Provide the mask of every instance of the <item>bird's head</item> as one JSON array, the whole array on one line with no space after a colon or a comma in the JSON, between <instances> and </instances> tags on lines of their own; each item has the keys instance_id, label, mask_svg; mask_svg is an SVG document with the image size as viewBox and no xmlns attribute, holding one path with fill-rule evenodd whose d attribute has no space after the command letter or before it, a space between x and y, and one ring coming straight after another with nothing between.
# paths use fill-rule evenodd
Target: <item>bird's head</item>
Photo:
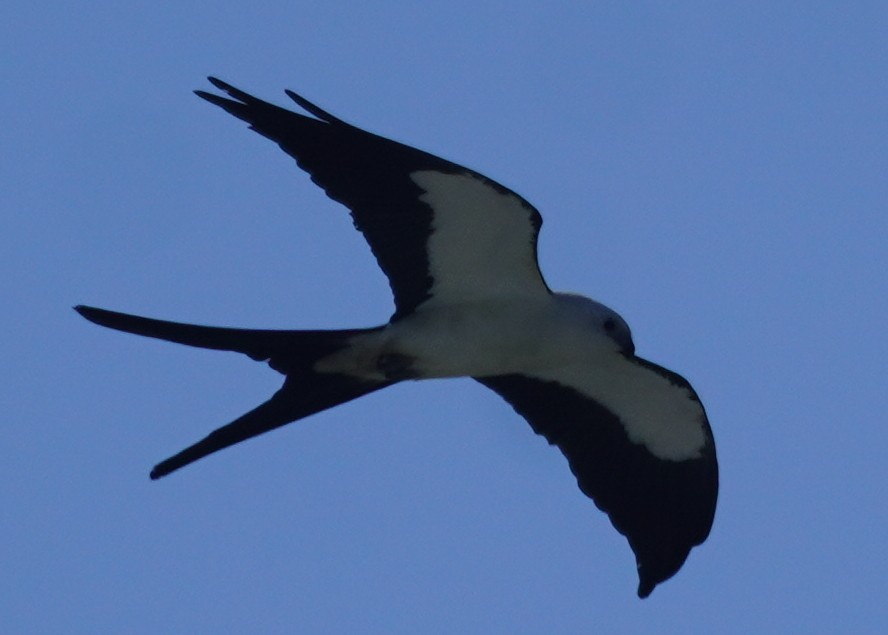
<instances>
[{"instance_id":1,"label":"bird's head","mask_svg":"<svg viewBox=\"0 0 888 635\"><path fill-rule=\"evenodd\" d=\"M635 349L630 328L624 319L616 312L603 304L581 295L570 293L559 293L555 296L562 304L571 308L571 310L580 314L584 322L591 325L614 342L622 353L628 356L634 356Z\"/></svg>"}]
</instances>

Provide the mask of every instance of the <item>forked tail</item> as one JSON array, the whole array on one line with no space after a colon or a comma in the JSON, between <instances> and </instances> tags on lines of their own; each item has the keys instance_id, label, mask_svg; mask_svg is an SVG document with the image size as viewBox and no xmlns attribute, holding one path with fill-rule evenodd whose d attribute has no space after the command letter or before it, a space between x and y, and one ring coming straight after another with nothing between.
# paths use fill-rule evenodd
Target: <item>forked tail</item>
<instances>
[{"instance_id":1,"label":"forked tail","mask_svg":"<svg viewBox=\"0 0 888 635\"><path fill-rule=\"evenodd\" d=\"M284 385L269 400L230 423L216 430L200 441L155 466L150 475L152 479L160 478L205 456L239 442L390 385L395 381L367 381L341 374L317 372L313 370L316 361L349 345L352 340L378 329L365 329L326 331L259 330L200 326L153 319L85 306L78 306L74 309L85 318L97 324L122 331L202 348L241 352L258 361L267 361L271 367L287 376Z\"/></svg>"}]
</instances>

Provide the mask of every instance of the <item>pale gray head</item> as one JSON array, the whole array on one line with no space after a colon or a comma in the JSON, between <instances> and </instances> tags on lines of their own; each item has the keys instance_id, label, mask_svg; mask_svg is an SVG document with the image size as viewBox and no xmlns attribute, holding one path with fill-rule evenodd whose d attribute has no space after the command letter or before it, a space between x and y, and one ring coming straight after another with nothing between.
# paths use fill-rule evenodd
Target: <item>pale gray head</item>
<instances>
[{"instance_id":1,"label":"pale gray head","mask_svg":"<svg viewBox=\"0 0 888 635\"><path fill-rule=\"evenodd\" d=\"M613 340L624 354L634 355L635 348L629 326L621 316L608 307L587 297L572 293L554 293L558 301L571 307L582 314L586 320L608 337Z\"/></svg>"}]
</instances>

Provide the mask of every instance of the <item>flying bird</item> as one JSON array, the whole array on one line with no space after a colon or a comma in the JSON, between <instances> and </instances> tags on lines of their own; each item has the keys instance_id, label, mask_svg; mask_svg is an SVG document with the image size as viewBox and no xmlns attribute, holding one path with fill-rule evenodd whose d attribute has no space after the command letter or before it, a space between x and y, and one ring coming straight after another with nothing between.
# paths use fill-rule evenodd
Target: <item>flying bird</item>
<instances>
[{"instance_id":1,"label":"flying bird","mask_svg":"<svg viewBox=\"0 0 888 635\"><path fill-rule=\"evenodd\" d=\"M533 430L562 451L583 493L608 515L614 527L627 538L636 559L640 598L677 572L693 547L708 538L716 507L718 475L714 441L703 405L691 385L680 375L637 356L628 324L613 310L587 297L550 291L537 264L537 239L542 220L538 211L518 194L481 174L428 153L354 127L289 90L285 92L308 116L275 106L212 77L208 80L227 97L198 90L195 94L249 124L251 129L277 143L332 199L346 206L390 284L396 309L388 323L377 327L347 330L259 330L200 326L147 318L85 306L74 307L84 318L105 327L196 347L244 353L284 375L284 385L264 403L154 467L149 476L155 480L226 447L402 381L467 376L494 391L528 421Z\"/></svg>"}]
</instances>

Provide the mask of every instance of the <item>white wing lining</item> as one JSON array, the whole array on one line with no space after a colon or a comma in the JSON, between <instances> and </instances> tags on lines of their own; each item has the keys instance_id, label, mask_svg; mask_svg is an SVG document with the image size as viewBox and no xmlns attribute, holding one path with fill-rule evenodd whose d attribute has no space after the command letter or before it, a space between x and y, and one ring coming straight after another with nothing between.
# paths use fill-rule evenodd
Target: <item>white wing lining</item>
<instances>
[{"instance_id":1,"label":"white wing lining","mask_svg":"<svg viewBox=\"0 0 888 635\"><path fill-rule=\"evenodd\" d=\"M537 296L549 293L537 266L535 244L538 227L535 223L536 210L512 192L498 188L470 173L450 174L432 170L411 172L410 177L425 193L419 197L432 209L432 231L427 244L430 273L433 280L429 304L484 300L499 296Z\"/></svg>"}]
</instances>

